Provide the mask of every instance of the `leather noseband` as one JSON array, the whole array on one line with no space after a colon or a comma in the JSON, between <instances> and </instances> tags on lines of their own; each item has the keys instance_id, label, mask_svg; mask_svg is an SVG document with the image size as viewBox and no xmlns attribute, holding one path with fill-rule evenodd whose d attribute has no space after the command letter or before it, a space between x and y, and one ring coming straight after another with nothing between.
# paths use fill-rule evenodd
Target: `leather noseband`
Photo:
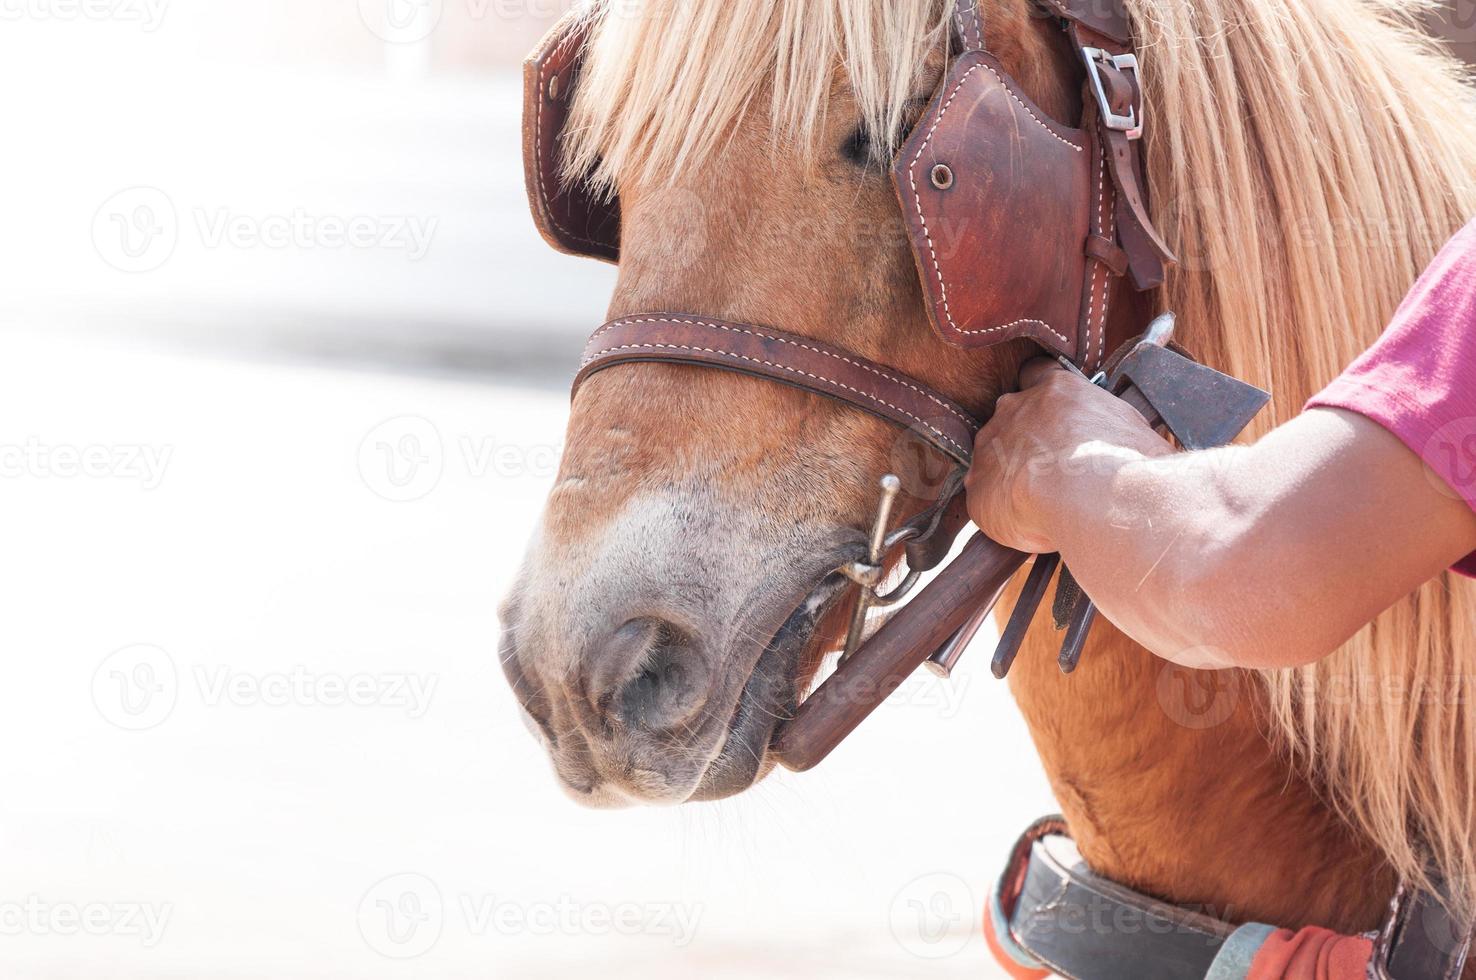
<instances>
[{"instance_id":1,"label":"leather noseband","mask_svg":"<svg viewBox=\"0 0 1476 980\"><path fill-rule=\"evenodd\" d=\"M588 342L573 386L575 393L593 373L620 364L648 361L674 362L719 368L784 383L842 401L912 431L966 470L969 465L974 437L980 423L958 404L907 376L851 352L784 331L679 314L646 314L613 320L596 331Z\"/></svg>"}]
</instances>

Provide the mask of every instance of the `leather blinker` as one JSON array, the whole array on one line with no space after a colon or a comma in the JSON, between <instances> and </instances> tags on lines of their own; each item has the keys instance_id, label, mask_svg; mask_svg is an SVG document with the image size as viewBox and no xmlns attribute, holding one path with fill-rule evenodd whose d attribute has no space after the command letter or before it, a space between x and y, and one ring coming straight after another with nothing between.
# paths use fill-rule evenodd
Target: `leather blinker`
<instances>
[{"instance_id":1,"label":"leather blinker","mask_svg":"<svg viewBox=\"0 0 1476 980\"><path fill-rule=\"evenodd\" d=\"M942 339L965 348L990 346L1017 337L1027 337L1074 360L1080 358L1079 309L1087 256L1083 249L1090 229L1095 152L1089 133L1059 125L1031 103L992 55L973 50L957 60L931 106L902 147L894 163L893 176L933 324ZM950 175L945 183L936 179L939 170Z\"/></svg>"},{"instance_id":2,"label":"leather blinker","mask_svg":"<svg viewBox=\"0 0 1476 980\"><path fill-rule=\"evenodd\" d=\"M575 12L560 20L524 63L523 149L527 190L535 222L544 239L558 251L616 262L619 256L620 211L618 200L599 200L584 182L569 182L562 177L562 139L590 30L590 22Z\"/></svg>"}]
</instances>

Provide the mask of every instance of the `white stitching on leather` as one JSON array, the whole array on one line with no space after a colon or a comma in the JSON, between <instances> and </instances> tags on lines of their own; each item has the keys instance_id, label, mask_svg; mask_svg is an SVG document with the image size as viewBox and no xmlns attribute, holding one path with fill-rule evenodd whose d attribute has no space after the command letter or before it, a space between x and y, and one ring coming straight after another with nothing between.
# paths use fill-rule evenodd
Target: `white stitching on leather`
<instances>
[{"instance_id":1,"label":"white stitching on leather","mask_svg":"<svg viewBox=\"0 0 1476 980\"><path fill-rule=\"evenodd\" d=\"M564 227L555 216L546 182L547 167L544 160L541 136L542 122L546 109L544 103L549 68L573 41L585 33L585 27L577 24L543 61L539 69L539 86L535 97L539 100L535 115L535 151L539 160L538 172L540 196L539 203L544 215L552 226L567 238L575 242L597 248L607 248L608 244L593 241L575 234Z\"/></svg>"},{"instance_id":2,"label":"white stitching on leather","mask_svg":"<svg viewBox=\"0 0 1476 980\"><path fill-rule=\"evenodd\" d=\"M1000 83L1007 95L1053 138L1078 152L1082 152L1082 146L1067 139L1059 134L1033 111L1010 87L1006 79L987 63L982 63L973 67L961 77L930 130L928 138L924 142L924 146L930 141L935 130L966 79L981 67L987 69Z\"/></svg>"},{"instance_id":3,"label":"white stitching on leather","mask_svg":"<svg viewBox=\"0 0 1476 980\"><path fill-rule=\"evenodd\" d=\"M704 327L748 335L779 342L824 355L861 369L909 389L927 398L952 415L972 431L979 429L978 422L952 405L928 391L877 367L856 361L841 354L786 338L763 333L755 330L712 322L672 317L636 317L616 320L603 326L592 335L587 343L591 343L604 332L615 327L647 323L673 323ZM583 365L599 355L592 355L584 359Z\"/></svg>"},{"instance_id":4,"label":"white stitching on leather","mask_svg":"<svg viewBox=\"0 0 1476 980\"><path fill-rule=\"evenodd\" d=\"M1105 351L1105 328L1111 296L1112 280L1107 276L1105 266L1103 272L1103 294L1102 311L1098 329L1098 349L1094 368L1100 367ZM1101 208L1107 231L1106 238L1111 242L1115 237L1115 208L1108 206L1108 200L1103 192ZM1106 148L1104 147L1102 166L1105 173L1106 166Z\"/></svg>"},{"instance_id":5,"label":"white stitching on leather","mask_svg":"<svg viewBox=\"0 0 1476 980\"><path fill-rule=\"evenodd\" d=\"M948 289L923 207L923 200L917 188L917 165L943 119L968 77L980 68L986 68L999 79L1007 94L1053 137L1078 152L1082 152L1082 147L1065 139L1054 132L1021 102L995 70L982 62L965 72L948 96L918 150L909 168L909 182L939 286L944 313L951 328L958 334L979 334L1005 330L1024 324L1036 324L1060 339L1063 344L1069 344L1069 338L1048 324L1037 319L1021 319L997 326L965 330L954 320L948 298Z\"/></svg>"},{"instance_id":6,"label":"white stitching on leather","mask_svg":"<svg viewBox=\"0 0 1476 980\"><path fill-rule=\"evenodd\" d=\"M834 380L787 365L772 362L725 350L676 344L650 343L622 345L602 350L588 357L582 364L586 365L611 353L644 349L670 349L704 353L734 358L804 376L851 392L877 404L889 408L930 431L942 442L954 450L962 457L969 458L971 454L956 441L935 426L918 416L871 393Z\"/></svg>"},{"instance_id":7,"label":"white stitching on leather","mask_svg":"<svg viewBox=\"0 0 1476 980\"><path fill-rule=\"evenodd\" d=\"M1093 365L1091 352L1095 306L1098 286L1105 264L1099 260L1090 260L1095 262L1091 273L1088 309L1086 313L1086 321L1087 335L1083 361L1089 370ZM1105 221L1104 214L1104 192L1106 160L1105 155L1099 154L1099 178L1097 188L1097 213L1096 232L1101 235ZM1104 323L1105 321L1105 302L1104 304Z\"/></svg>"},{"instance_id":8,"label":"white stitching on leather","mask_svg":"<svg viewBox=\"0 0 1476 980\"><path fill-rule=\"evenodd\" d=\"M1069 343L1069 339L1059 332L1049 324L1041 320L1033 318L1022 318L1011 322L985 328L961 329L955 324L955 332L964 335L986 333L1004 330L1023 325L1038 325L1060 339L1065 343Z\"/></svg>"},{"instance_id":9,"label":"white stitching on leather","mask_svg":"<svg viewBox=\"0 0 1476 980\"><path fill-rule=\"evenodd\" d=\"M966 3L960 0L955 7L955 17L964 41L968 43L969 26L972 25L975 38L974 44L976 49L982 50L984 46L981 24L979 18L976 0L970 0Z\"/></svg>"}]
</instances>

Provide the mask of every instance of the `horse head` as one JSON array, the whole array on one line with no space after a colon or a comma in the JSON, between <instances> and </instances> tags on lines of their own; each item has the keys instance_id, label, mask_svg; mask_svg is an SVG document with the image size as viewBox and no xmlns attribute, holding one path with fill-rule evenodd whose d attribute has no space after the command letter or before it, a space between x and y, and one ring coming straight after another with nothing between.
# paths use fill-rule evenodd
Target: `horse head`
<instances>
[{"instance_id":1,"label":"horse head","mask_svg":"<svg viewBox=\"0 0 1476 980\"><path fill-rule=\"evenodd\" d=\"M718 798L741 791L773 768L768 745L777 723L791 714L845 625L839 589L816 585L861 549L879 476L896 471L904 477L900 519L930 504L950 463L885 421L801 389L684 365L645 362L602 372L585 381L573 402L565 456L518 581L503 607L502 662L569 793L592 806ZM927 107L948 70L947 4L913 3L912 19L859 3L850 45L805 41L833 4L809 6L794 30L773 27L775 4L646 4L620 22L595 22L570 125L588 162L571 166L581 179L604 180L619 199L619 279L609 308L612 319L665 310L699 311L703 317L774 327L859 354L928 385L982 417L1033 347L1025 340L965 352L933 330L889 167L891 154ZM988 48L1041 111L1062 122L1079 119L1081 68L1060 31L1021 0L990 12ZM829 52L824 63L795 66L818 49ZM660 99L686 98L673 112ZM947 226L935 232L946 250Z\"/></svg>"}]
</instances>

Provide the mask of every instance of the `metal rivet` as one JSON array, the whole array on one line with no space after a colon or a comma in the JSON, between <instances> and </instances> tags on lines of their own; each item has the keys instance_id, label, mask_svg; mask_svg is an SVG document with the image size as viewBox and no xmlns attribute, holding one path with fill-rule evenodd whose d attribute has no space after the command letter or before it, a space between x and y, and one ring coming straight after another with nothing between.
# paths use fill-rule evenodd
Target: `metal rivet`
<instances>
[{"instance_id":1,"label":"metal rivet","mask_svg":"<svg viewBox=\"0 0 1476 980\"><path fill-rule=\"evenodd\" d=\"M936 164L931 171L931 182L938 190L947 190L953 185L954 179L954 174L950 167L944 164Z\"/></svg>"},{"instance_id":2,"label":"metal rivet","mask_svg":"<svg viewBox=\"0 0 1476 980\"><path fill-rule=\"evenodd\" d=\"M556 74L550 78L548 85L548 97L552 100L557 100L559 96L560 82L560 77Z\"/></svg>"}]
</instances>

